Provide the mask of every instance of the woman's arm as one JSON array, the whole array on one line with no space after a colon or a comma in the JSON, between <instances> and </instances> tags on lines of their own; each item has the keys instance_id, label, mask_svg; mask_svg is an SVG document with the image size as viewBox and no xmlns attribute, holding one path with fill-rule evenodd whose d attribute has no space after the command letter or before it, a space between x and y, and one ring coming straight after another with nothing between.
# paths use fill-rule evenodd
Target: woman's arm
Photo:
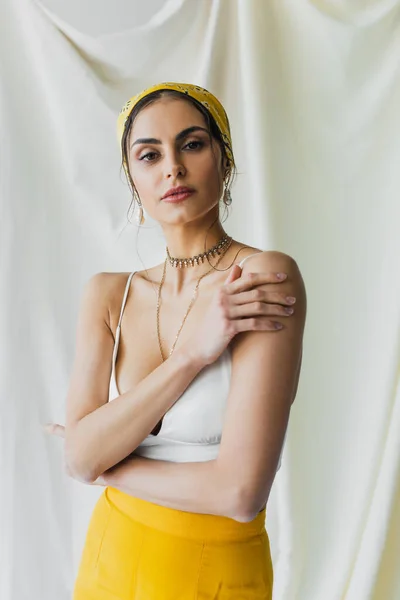
<instances>
[{"instance_id":1,"label":"woman's arm","mask_svg":"<svg viewBox=\"0 0 400 600\"><path fill-rule=\"evenodd\" d=\"M162 417L173 405L204 366L199 358L191 354L190 348L183 346L133 388L108 403L108 399L114 341L109 322L109 299L115 291L115 274L101 273L92 277L85 287L78 322L76 352L67 398L65 437L65 455L66 469L76 479L90 483L111 467L117 464L134 451L147 435L151 432Z\"/></svg>"},{"instance_id":2,"label":"woman's arm","mask_svg":"<svg viewBox=\"0 0 400 600\"><path fill-rule=\"evenodd\" d=\"M239 513L245 518L252 519L267 502L275 475L288 423L291 406L296 395L302 357L303 336L306 318L307 300L304 282L297 264L290 256L279 252L262 252L246 261L242 272L283 271L288 274L287 280L276 289L296 298L293 316L285 322L284 328L272 334L259 331L247 331L239 334L232 340L232 368L231 385L224 422L217 468L228 482L235 481L240 490Z\"/></svg>"},{"instance_id":3,"label":"woman's arm","mask_svg":"<svg viewBox=\"0 0 400 600\"><path fill-rule=\"evenodd\" d=\"M236 507L238 497L235 490L228 487L222 479L216 468L216 460L202 462L180 463L149 459L140 456L132 455L126 458L97 477L94 481L86 482L93 485L110 486L120 490L131 496L143 499L160 505L185 511L224 516L235 518L239 514ZM50 434L65 438L65 427L59 424L44 424L44 430ZM74 479L74 474L66 467L66 473Z\"/></svg>"},{"instance_id":4,"label":"woman's arm","mask_svg":"<svg viewBox=\"0 0 400 600\"><path fill-rule=\"evenodd\" d=\"M223 516L234 518L238 515L238 496L234 484L230 487L223 479L217 468L217 460L201 462L174 462L150 459L138 456L126 459L100 476L100 484L116 488L130 495L159 505L184 511Z\"/></svg>"},{"instance_id":5,"label":"woman's arm","mask_svg":"<svg viewBox=\"0 0 400 600\"><path fill-rule=\"evenodd\" d=\"M102 484L115 487L133 496L179 510L227 516L241 522L252 520L267 501L276 471L292 404L296 395L302 356L302 342L306 313L306 292L298 266L289 256L276 252L265 252L253 258L246 271L259 272L272 270L288 272L288 280L277 288L296 298L295 313L285 324L285 328L275 332L250 331L238 334L232 342L233 350L232 378L223 429L219 455L216 460L199 463L175 463L138 457L116 466L102 476Z\"/></svg>"}]
</instances>

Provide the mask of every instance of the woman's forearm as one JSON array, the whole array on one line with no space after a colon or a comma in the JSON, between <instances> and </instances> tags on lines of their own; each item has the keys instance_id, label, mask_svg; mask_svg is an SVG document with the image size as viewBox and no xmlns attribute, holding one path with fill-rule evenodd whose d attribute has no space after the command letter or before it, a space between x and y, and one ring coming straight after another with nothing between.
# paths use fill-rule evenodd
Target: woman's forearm
<instances>
[{"instance_id":1,"label":"woman's forearm","mask_svg":"<svg viewBox=\"0 0 400 600\"><path fill-rule=\"evenodd\" d=\"M102 484L116 488L132 496L146 500L156 504L184 511L225 516L232 518L237 518L238 494L232 485L226 482L219 469L217 460L201 462L177 462L149 459L137 456L125 460L120 464L107 471L101 476Z\"/></svg>"},{"instance_id":2,"label":"woman's forearm","mask_svg":"<svg viewBox=\"0 0 400 600\"><path fill-rule=\"evenodd\" d=\"M104 472L120 462L134 451L143 440L154 428L160 420L179 398L203 367L202 362L186 348L182 347L174 352L170 357L141 381L132 389L100 407L83 418L69 431L66 427L65 463L76 479L90 483L97 479Z\"/></svg>"}]
</instances>

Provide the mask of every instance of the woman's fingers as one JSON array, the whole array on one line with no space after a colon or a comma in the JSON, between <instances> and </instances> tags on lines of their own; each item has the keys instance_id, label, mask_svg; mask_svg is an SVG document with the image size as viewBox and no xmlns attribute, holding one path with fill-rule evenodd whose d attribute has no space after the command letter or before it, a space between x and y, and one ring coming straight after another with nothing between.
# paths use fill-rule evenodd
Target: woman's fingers
<instances>
[{"instance_id":1,"label":"woman's fingers","mask_svg":"<svg viewBox=\"0 0 400 600\"><path fill-rule=\"evenodd\" d=\"M269 319L265 317L253 317L249 318L245 318L232 321L235 330L235 334L241 332L255 330L266 330L273 331L281 329L284 327L280 322Z\"/></svg>"},{"instance_id":2,"label":"woman's fingers","mask_svg":"<svg viewBox=\"0 0 400 600\"><path fill-rule=\"evenodd\" d=\"M228 285L234 281L240 278L242 273L242 269L236 264L234 264L229 271L226 279L224 285Z\"/></svg>"},{"instance_id":3,"label":"woman's fingers","mask_svg":"<svg viewBox=\"0 0 400 600\"><path fill-rule=\"evenodd\" d=\"M47 433L61 437L65 438L65 427L59 424L52 423L48 423L43 426L43 428Z\"/></svg>"},{"instance_id":4,"label":"woman's fingers","mask_svg":"<svg viewBox=\"0 0 400 600\"><path fill-rule=\"evenodd\" d=\"M272 304L261 301L252 302L243 304L238 304L231 306L228 310L229 319L247 318L261 316L271 316L288 317L292 315L294 311L294 308L282 306L279 304Z\"/></svg>"},{"instance_id":5,"label":"woman's fingers","mask_svg":"<svg viewBox=\"0 0 400 600\"><path fill-rule=\"evenodd\" d=\"M281 279L279 278L277 273L254 273L250 272L233 281L226 283L224 287L227 293L232 294L237 294L235 293L246 291L257 286L262 285L268 283L279 283L283 282L287 278Z\"/></svg>"},{"instance_id":6,"label":"woman's fingers","mask_svg":"<svg viewBox=\"0 0 400 600\"><path fill-rule=\"evenodd\" d=\"M225 308L228 318L234 325L236 332L255 330L275 330L283 328L283 324L268 317L274 316L287 317L294 313L293 303L297 300L279 292L269 292L259 287L264 284L282 282L287 278L286 274L272 273L250 273L233 281L228 279L224 287L226 303Z\"/></svg>"},{"instance_id":7,"label":"woman's fingers","mask_svg":"<svg viewBox=\"0 0 400 600\"><path fill-rule=\"evenodd\" d=\"M295 302L289 300L289 298L286 294L278 292L271 292L257 288L229 295L229 300L234 304L245 304L253 302L261 302L269 304L280 304L286 306L292 306Z\"/></svg>"}]
</instances>

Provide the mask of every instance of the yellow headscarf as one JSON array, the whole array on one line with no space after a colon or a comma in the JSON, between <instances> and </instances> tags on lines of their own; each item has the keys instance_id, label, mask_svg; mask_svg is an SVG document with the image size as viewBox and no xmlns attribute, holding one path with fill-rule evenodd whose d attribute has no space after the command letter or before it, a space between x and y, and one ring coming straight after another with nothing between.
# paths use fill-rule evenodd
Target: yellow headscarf
<instances>
[{"instance_id":1,"label":"yellow headscarf","mask_svg":"<svg viewBox=\"0 0 400 600\"><path fill-rule=\"evenodd\" d=\"M135 106L142 98L155 91L163 89L176 90L184 95L188 95L194 98L207 108L213 117L220 131L223 138L228 144L229 148L225 148L228 157L233 163L233 157L229 149L232 145L229 121L224 108L217 98L207 90L199 86L185 83L165 82L150 87L135 95L128 100L122 108L118 116L117 125L118 137L120 144L124 133L127 120L131 112Z\"/></svg>"}]
</instances>

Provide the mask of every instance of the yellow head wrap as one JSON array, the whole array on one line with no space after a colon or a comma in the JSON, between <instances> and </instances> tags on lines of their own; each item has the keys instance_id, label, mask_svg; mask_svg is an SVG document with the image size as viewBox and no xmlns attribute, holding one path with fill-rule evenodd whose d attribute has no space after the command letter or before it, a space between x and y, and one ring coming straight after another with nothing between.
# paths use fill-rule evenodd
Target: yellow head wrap
<instances>
[{"instance_id":1,"label":"yellow head wrap","mask_svg":"<svg viewBox=\"0 0 400 600\"><path fill-rule=\"evenodd\" d=\"M122 108L118 116L117 125L118 137L120 144L125 130L126 123L131 112L137 103L144 97L155 91L165 89L178 91L184 95L188 95L194 98L207 108L213 117L220 131L224 141L228 143L229 148L225 148L229 160L233 162L233 156L229 149L232 145L229 121L226 112L222 105L216 97L204 88L192 84L168 82L164 82L150 87L135 95L128 100Z\"/></svg>"}]
</instances>

